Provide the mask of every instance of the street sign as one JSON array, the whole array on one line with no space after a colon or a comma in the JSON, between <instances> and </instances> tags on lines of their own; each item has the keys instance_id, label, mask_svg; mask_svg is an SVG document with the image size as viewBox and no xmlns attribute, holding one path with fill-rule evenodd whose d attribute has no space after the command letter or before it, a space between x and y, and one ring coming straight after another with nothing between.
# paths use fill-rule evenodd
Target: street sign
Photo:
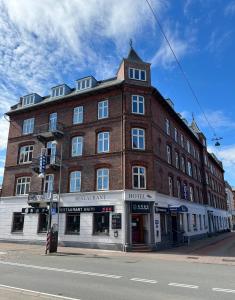
<instances>
[{"instance_id":1,"label":"street sign","mask_svg":"<svg viewBox=\"0 0 235 300\"><path fill-rule=\"evenodd\" d=\"M57 213L57 209L53 207L52 209L51 207L51 215L55 215Z\"/></svg>"}]
</instances>

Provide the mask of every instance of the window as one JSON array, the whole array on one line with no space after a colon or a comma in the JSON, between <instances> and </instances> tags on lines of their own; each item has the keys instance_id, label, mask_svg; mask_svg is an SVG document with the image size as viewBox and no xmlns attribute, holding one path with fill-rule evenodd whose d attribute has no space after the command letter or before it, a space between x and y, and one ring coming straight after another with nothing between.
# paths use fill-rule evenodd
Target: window
<instances>
[{"instance_id":1,"label":"window","mask_svg":"<svg viewBox=\"0 0 235 300\"><path fill-rule=\"evenodd\" d=\"M197 181L198 179L198 170L197 165L194 165L194 177Z\"/></svg>"},{"instance_id":2,"label":"window","mask_svg":"<svg viewBox=\"0 0 235 300\"><path fill-rule=\"evenodd\" d=\"M181 160L181 168L184 173L186 172L185 167L185 159L182 155Z\"/></svg>"},{"instance_id":3,"label":"window","mask_svg":"<svg viewBox=\"0 0 235 300\"><path fill-rule=\"evenodd\" d=\"M145 113L144 104L144 98L143 96L133 95L132 98L132 113L140 114L144 114Z\"/></svg>"},{"instance_id":4,"label":"window","mask_svg":"<svg viewBox=\"0 0 235 300\"><path fill-rule=\"evenodd\" d=\"M169 191L169 195L172 196L173 196L173 179L170 175L168 178Z\"/></svg>"},{"instance_id":5,"label":"window","mask_svg":"<svg viewBox=\"0 0 235 300\"><path fill-rule=\"evenodd\" d=\"M77 90L82 90L90 88L92 86L92 82L91 78L87 78L79 81L77 81Z\"/></svg>"},{"instance_id":6,"label":"window","mask_svg":"<svg viewBox=\"0 0 235 300\"><path fill-rule=\"evenodd\" d=\"M145 131L144 129L134 128L132 130L132 149L136 149L143 150L145 149Z\"/></svg>"},{"instance_id":7,"label":"window","mask_svg":"<svg viewBox=\"0 0 235 300\"><path fill-rule=\"evenodd\" d=\"M83 106L78 106L80 107L76 107L74 108L73 117L73 124L79 124L83 123Z\"/></svg>"},{"instance_id":8,"label":"window","mask_svg":"<svg viewBox=\"0 0 235 300\"><path fill-rule=\"evenodd\" d=\"M167 147L167 160L168 164L171 164L172 162L171 148L168 144Z\"/></svg>"},{"instance_id":9,"label":"window","mask_svg":"<svg viewBox=\"0 0 235 300\"><path fill-rule=\"evenodd\" d=\"M80 214L76 213L66 213L66 225L65 234L79 234L80 232Z\"/></svg>"},{"instance_id":10,"label":"window","mask_svg":"<svg viewBox=\"0 0 235 300\"><path fill-rule=\"evenodd\" d=\"M108 190L109 188L109 169L105 168L101 168L103 169L97 169L97 190Z\"/></svg>"},{"instance_id":11,"label":"window","mask_svg":"<svg viewBox=\"0 0 235 300\"><path fill-rule=\"evenodd\" d=\"M196 214L192 214L192 226L194 231L197 231L197 218Z\"/></svg>"},{"instance_id":12,"label":"window","mask_svg":"<svg viewBox=\"0 0 235 300\"><path fill-rule=\"evenodd\" d=\"M134 189L145 189L146 187L146 171L145 167L134 166L132 169L132 185Z\"/></svg>"},{"instance_id":13,"label":"window","mask_svg":"<svg viewBox=\"0 0 235 300\"><path fill-rule=\"evenodd\" d=\"M109 132L100 132L99 134L98 132L97 145L97 152L100 153L105 152L109 152L110 143L109 140L110 139L109 136L110 135Z\"/></svg>"},{"instance_id":14,"label":"window","mask_svg":"<svg viewBox=\"0 0 235 300\"><path fill-rule=\"evenodd\" d=\"M167 233L167 215L164 213L160 213L160 221L161 235L166 235Z\"/></svg>"},{"instance_id":15,"label":"window","mask_svg":"<svg viewBox=\"0 0 235 300\"><path fill-rule=\"evenodd\" d=\"M129 68L129 78L132 79L144 81L146 81L146 71L144 70L139 69Z\"/></svg>"},{"instance_id":16,"label":"window","mask_svg":"<svg viewBox=\"0 0 235 300\"><path fill-rule=\"evenodd\" d=\"M81 171L74 171L70 173L70 190L68 191L73 192L80 192L81 188Z\"/></svg>"},{"instance_id":17,"label":"window","mask_svg":"<svg viewBox=\"0 0 235 300\"><path fill-rule=\"evenodd\" d=\"M187 200L188 198L188 194L187 185L185 182L183 185L183 199Z\"/></svg>"},{"instance_id":18,"label":"window","mask_svg":"<svg viewBox=\"0 0 235 300\"><path fill-rule=\"evenodd\" d=\"M108 235L109 233L109 218L110 214L108 213L94 213L93 216L93 234L98 235Z\"/></svg>"},{"instance_id":19,"label":"window","mask_svg":"<svg viewBox=\"0 0 235 300\"><path fill-rule=\"evenodd\" d=\"M49 117L49 131L55 131L57 128L57 113L51 113Z\"/></svg>"},{"instance_id":20,"label":"window","mask_svg":"<svg viewBox=\"0 0 235 300\"><path fill-rule=\"evenodd\" d=\"M200 230L202 230L202 222L201 215L199 215L199 222Z\"/></svg>"},{"instance_id":21,"label":"window","mask_svg":"<svg viewBox=\"0 0 235 300\"><path fill-rule=\"evenodd\" d=\"M29 192L30 188L30 184L31 178L29 177L19 177L18 179L17 177L16 186L16 195L27 195Z\"/></svg>"},{"instance_id":22,"label":"window","mask_svg":"<svg viewBox=\"0 0 235 300\"><path fill-rule=\"evenodd\" d=\"M174 131L174 136L175 142L178 142L178 131L176 127Z\"/></svg>"},{"instance_id":23,"label":"window","mask_svg":"<svg viewBox=\"0 0 235 300\"><path fill-rule=\"evenodd\" d=\"M179 225L180 231L184 231L184 214L180 213L179 216Z\"/></svg>"},{"instance_id":24,"label":"window","mask_svg":"<svg viewBox=\"0 0 235 300\"><path fill-rule=\"evenodd\" d=\"M48 214L44 213L40 213L39 215L38 222L38 233L45 233L47 232L48 218Z\"/></svg>"},{"instance_id":25,"label":"window","mask_svg":"<svg viewBox=\"0 0 235 300\"><path fill-rule=\"evenodd\" d=\"M49 141L51 142L47 142L47 153L48 157L46 158L48 158L47 163L51 164L51 165L55 164L56 160L56 145L57 145L56 141Z\"/></svg>"},{"instance_id":26,"label":"window","mask_svg":"<svg viewBox=\"0 0 235 300\"><path fill-rule=\"evenodd\" d=\"M190 153L190 143L187 139L187 152Z\"/></svg>"},{"instance_id":27,"label":"window","mask_svg":"<svg viewBox=\"0 0 235 300\"><path fill-rule=\"evenodd\" d=\"M165 119L166 132L169 136L170 134L170 123L168 119Z\"/></svg>"},{"instance_id":28,"label":"window","mask_svg":"<svg viewBox=\"0 0 235 300\"><path fill-rule=\"evenodd\" d=\"M194 190L192 186L189 186L189 195L190 201L192 201L193 203L194 199Z\"/></svg>"},{"instance_id":29,"label":"window","mask_svg":"<svg viewBox=\"0 0 235 300\"><path fill-rule=\"evenodd\" d=\"M47 193L53 192L54 188L54 176L53 174L49 174L45 176L44 183L44 192Z\"/></svg>"},{"instance_id":30,"label":"window","mask_svg":"<svg viewBox=\"0 0 235 300\"><path fill-rule=\"evenodd\" d=\"M190 215L191 214L187 213L187 231L190 232L191 231L190 224Z\"/></svg>"},{"instance_id":31,"label":"window","mask_svg":"<svg viewBox=\"0 0 235 300\"><path fill-rule=\"evenodd\" d=\"M34 104L35 99L35 95L33 93L32 95L28 95L23 97L23 100L22 105L25 106L31 105Z\"/></svg>"},{"instance_id":32,"label":"window","mask_svg":"<svg viewBox=\"0 0 235 300\"><path fill-rule=\"evenodd\" d=\"M181 145L184 149L184 137L182 133L181 135L181 140L180 138L181 142Z\"/></svg>"},{"instance_id":33,"label":"window","mask_svg":"<svg viewBox=\"0 0 235 300\"><path fill-rule=\"evenodd\" d=\"M79 136L75 137L73 137L72 140L72 154L71 152L72 157L81 156L83 151L83 137Z\"/></svg>"},{"instance_id":34,"label":"window","mask_svg":"<svg viewBox=\"0 0 235 300\"><path fill-rule=\"evenodd\" d=\"M181 184L180 180L177 180L177 196L180 200L181 196Z\"/></svg>"},{"instance_id":35,"label":"window","mask_svg":"<svg viewBox=\"0 0 235 300\"><path fill-rule=\"evenodd\" d=\"M189 160L188 163L188 175L192 177L192 164Z\"/></svg>"},{"instance_id":36,"label":"window","mask_svg":"<svg viewBox=\"0 0 235 300\"><path fill-rule=\"evenodd\" d=\"M65 87L63 86L58 86L54 88L52 88L52 97L54 97L63 96L65 93Z\"/></svg>"},{"instance_id":37,"label":"window","mask_svg":"<svg viewBox=\"0 0 235 300\"><path fill-rule=\"evenodd\" d=\"M23 125L23 133L24 135L33 133L34 129L34 118L32 118L24 120Z\"/></svg>"},{"instance_id":38,"label":"window","mask_svg":"<svg viewBox=\"0 0 235 300\"><path fill-rule=\"evenodd\" d=\"M29 163L32 162L32 158L34 146L32 145L27 145L29 146L24 146L20 148L19 159L19 164Z\"/></svg>"},{"instance_id":39,"label":"window","mask_svg":"<svg viewBox=\"0 0 235 300\"><path fill-rule=\"evenodd\" d=\"M203 217L204 229L206 229L207 228L206 223L206 218L204 214Z\"/></svg>"},{"instance_id":40,"label":"window","mask_svg":"<svg viewBox=\"0 0 235 300\"><path fill-rule=\"evenodd\" d=\"M175 153L175 165L178 170L180 168L179 155L179 154L176 150Z\"/></svg>"},{"instance_id":41,"label":"window","mask_svg":"<svg viewBox=\"0 0 235 300\"><path fill-rule=\"evenodd\" d=\"M14 214L13 212L13 217L12 232L23 232L24 220L24 214L16 212Z\"/></svg>"},{"instance_id":42,"label":"window","mask_svg":"<svg viewBox=\"0 0 235 300\"><path fill-rule=\"evenodd\" d=\"M108 118L108 100L106 100L98 102L98 119Z\"/></svg>"}]
</instances>

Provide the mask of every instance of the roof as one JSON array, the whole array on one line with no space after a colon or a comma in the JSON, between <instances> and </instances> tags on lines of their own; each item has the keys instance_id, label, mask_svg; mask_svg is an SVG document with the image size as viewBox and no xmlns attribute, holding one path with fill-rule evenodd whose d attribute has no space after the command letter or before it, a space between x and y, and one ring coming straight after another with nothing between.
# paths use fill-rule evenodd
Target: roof
<instances>
[{"instance_id":1,"label":"roof","mask_svg":"<svg viewBox=\"0 0 235 300\"><path fill-rule=\"evenodd\" d=\"M77 90L74 88L70 90L72 91L68 94L54 98L53 98L49 96L44 96L40 102L33 104L29 106L23 107L18 104L14 105L9 112L5 114L10 115L19 112L32 109L37 108L46 104L48 104L61 101L61 100L83 94L88 94L91 92L99 91L99 90L114 86L121 84L124 80L120 80L115 78L110 79L112 80L106 80L98 82L98 85L95 86L87 89L81 90ZM16 107L15 109L13 108Z\"/></svg>"},{"instance_id":2,"label":"roof","mask_svg":"<svg viewBox=\"0 0 235 300\"><path fill-rule=\"evenodd\" d=\"M143 63L143 61L138 55L135 50L131 47L128 55L127 60L132 61L139 62Z\"/></svg>"}]
</instances>

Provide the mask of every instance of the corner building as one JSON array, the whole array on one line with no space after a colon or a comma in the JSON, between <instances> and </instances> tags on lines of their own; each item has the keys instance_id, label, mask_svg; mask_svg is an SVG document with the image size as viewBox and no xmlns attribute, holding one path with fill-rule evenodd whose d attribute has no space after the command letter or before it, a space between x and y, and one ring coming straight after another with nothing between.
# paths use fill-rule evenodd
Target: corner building
<instances>
[{"instance_id":1,"label":"corner building","mask_svg":"<svg viewBox=\"0 0 235 300\"><path fill-rule=\"evenodd\" d=\"M228 230L229 226L222 164L214 155L207 152L206 139L194 120L191 125L175 112L173 104L169 99L164 99L158 90L151 85L151 77L150 64L143 61L131 47L128 57L123 59L115 77L100 82L91 76L77 80L75 88L71 88L65 84L53 87L49 96L41 96L35 93L21 97L19 102L7 114L10 119L10 125L5 170L0 205L0 239L8 241L45 243L48 214L48 210L44 203L49 193L53 191L53 203L59 204L59 215L54 211L52 218L53 225L59 223L59 241L61 245L126 250L155 250L180 244L194 238ZM45 178L39 178L39 158L42 150L48 154Z\"/></svg>"}]
</instances>

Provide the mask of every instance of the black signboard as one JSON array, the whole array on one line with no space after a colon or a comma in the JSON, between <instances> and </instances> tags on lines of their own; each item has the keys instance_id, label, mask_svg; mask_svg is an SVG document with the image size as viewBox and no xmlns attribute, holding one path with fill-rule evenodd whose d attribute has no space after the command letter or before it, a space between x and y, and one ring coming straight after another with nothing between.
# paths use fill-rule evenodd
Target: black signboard
<instances>
[{"instance_id":1,"label":"black signboard","mask_svg":"<svg viewBox=\"0 0 235 300\"><path fill-rule=\"evenodd\" d=\"M114 206L85 206L81 207L60 207L59 209L60 213L75 212L79 213L98 212L113 212L114 210ZM22 208L22 213L48 213L48 209L46 208L35 208L31 207L29 208ZM56 211L57 213L57 208Z\"/></svg>"},{"instance_id":2,"label":"black signboard","mask_svg":"<svg viewBox=\"0 0 235 300\"><path fill-rule=\"evenodd\" d=\"M150 213L150 202L131 202L131 212L134 213Z\"/></svg>"},{"instance_id":3,"label":"black signboard","mask_svg":"<svg viewBox=\"0 0 235 300\"><path fill-rule=\"evenodd\" d=\"M113 214L112 217L112 229L121 229L122 225L121 227L121 213L116 213L118 214Z\"/></svg>"},{"instance_id":4,"label":"black signboard","mask_svg":"<svg viewBox=\"0 0 235 300\"><path fill-rule=\"evenodd\" d=\"M81 207L60 207L60 213L73 212L83 213L94 212L113 212L114 210L114 206L83 206Z\"/></svg>"}]
</instances>

